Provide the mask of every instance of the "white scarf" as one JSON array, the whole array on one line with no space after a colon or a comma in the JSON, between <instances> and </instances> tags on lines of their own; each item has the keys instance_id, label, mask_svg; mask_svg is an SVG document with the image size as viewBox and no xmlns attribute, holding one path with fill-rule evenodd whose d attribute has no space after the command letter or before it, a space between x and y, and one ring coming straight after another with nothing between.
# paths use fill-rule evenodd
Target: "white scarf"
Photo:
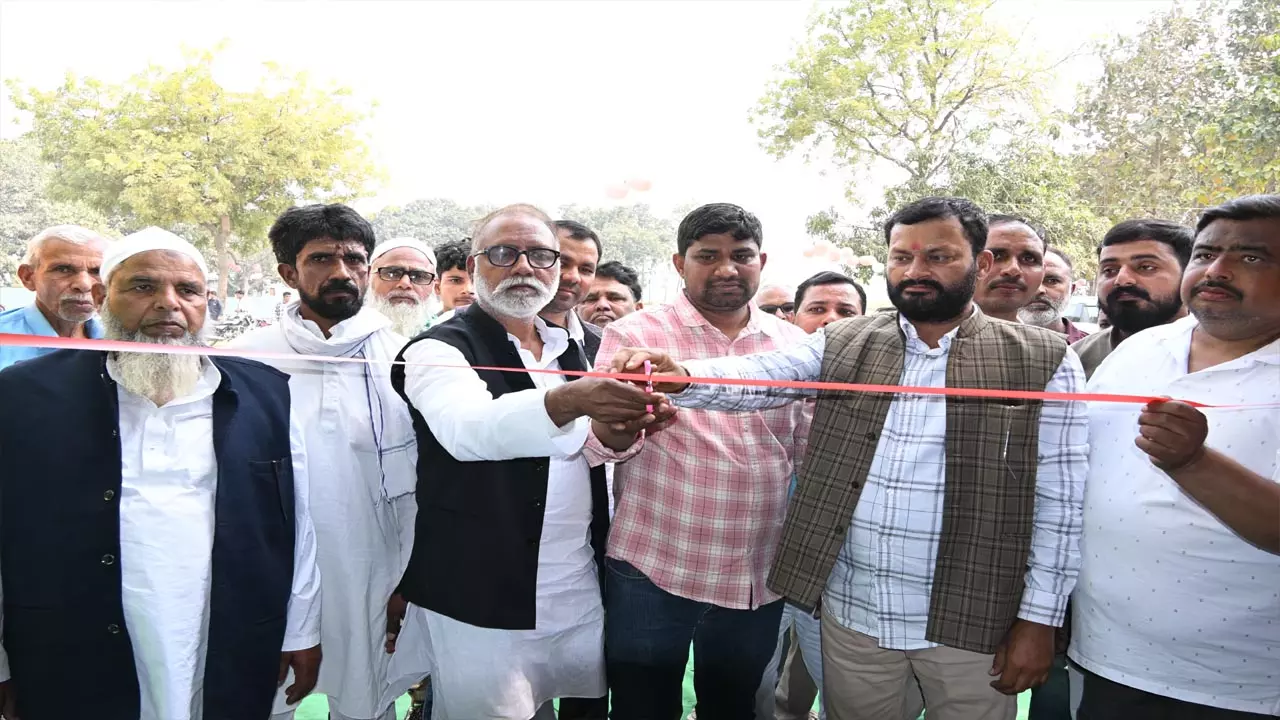
<instances>
[{"instance_id":1,"label":"white scarf","mask_svg":"<svg viewBox=\"0 0 1280 720\"><path fill-rule=\"evenodd\" d=\"M385 362L362 365L369 402L373 436L381 469L381 489L374 501L389 500L414 491L416 487L416 438L407 406L394 390L390 381L390 365ZM366 308L331 328L332 335L326 340L316 324L301 317L299 303L290 305L280 322L284 337L292 349L300 354L333 357L359 357L379 361L392 361L408 341L389 330L390 321L374 310Z\"/></svg>"}]
</instances>

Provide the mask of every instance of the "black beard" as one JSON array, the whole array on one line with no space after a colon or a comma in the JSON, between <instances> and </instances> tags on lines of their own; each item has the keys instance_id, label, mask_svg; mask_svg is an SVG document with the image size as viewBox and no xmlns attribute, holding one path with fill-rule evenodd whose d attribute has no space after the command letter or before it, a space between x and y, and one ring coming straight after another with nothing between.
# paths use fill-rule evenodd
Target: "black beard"
<instances>
[{"instance_id":1,"label":"black beard","mask_svg":"<svg viewBox=\"0 0 1280 720\"><path fill-rule=\"evenodd\" d=\"M1182 307L1181 297L1176 293L1168 299L1154 299L1143 288L1129 287L1121 290L1114 290L1102 300L1103 309L1112 326L1116 328L1124 335L1131 335L1146 329L1166 324L1173 320ZM1151 305L1140 305L1132 303L1121 302L1116 299L1118 294L1127 294L1148 301Z\"/></svg>"},{"instance_id":2,"label":"black beard","mask_svg":"<svg viewBox=\"0 0 1280 720\"><path fill-rule=\"evenodd\" d=\"M886 282L888 294L892 303L905 318L917 322L942 322L958 318L975 294L978 273L976 263L973 263L962 282L949 287L933 280L904 280L895 286ZM907 297L903 292L909 287L931 287L937 292L934 298Z\"/></svg>"},{"instance_id":3,"label":"black beard","mask_svg":"<svg viewBox=\"0 0 1280 720\"><path fill-rule=\"evenodd\" d=\"M340 322L356 315L361 310L363 299L357 286L349 280L331 280L321 286L317 295L311 295L303 289L298 289L300 302L309 308L320 317L330 321ZM348 298L335 298L331 300L324 299L324 293L337 290L347 290L353 294Z\"/></svg>"},{"instance_id":4,"label":"black beard","mask_svg":"<svg viewBox=\"0 0 1280 720\"><path fill-rule=\"evenodd\" d=\"M695 305L716 312L734 311L746 306L752 296L754 291L746 281L740 279L733 281L723 281L707 284L697 298ZM733 292L725 292L730 289L726 286L734 286ZM686 293L694 300L686 288Z\"/></svg>"}]
</instances>

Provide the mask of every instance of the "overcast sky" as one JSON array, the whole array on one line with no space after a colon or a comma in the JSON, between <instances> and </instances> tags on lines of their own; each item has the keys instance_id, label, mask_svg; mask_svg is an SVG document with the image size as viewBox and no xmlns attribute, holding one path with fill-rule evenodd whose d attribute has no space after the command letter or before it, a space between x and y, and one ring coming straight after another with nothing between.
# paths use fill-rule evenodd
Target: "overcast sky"
<instances>
[{"instance_id":1,"label":"overcast sky","mask_svg":"<svg viewBox=\"0 0 1280 720\"><path fill-rule=\"evenodd\" d=\"M805 216L844 200L840 172L794 159L776 161L761 150L748 116L776 65L787 61L816 5L808 0L583 0L552 1L236 2L0 0L0 76L51 88L66 71L118 82L150 62L177 64L182 45L205 48L225 39L231 41L218 70L225 85L251 87L267 59L352 88L361 103L378 103L368 127L375 156L390 178L377 195L358 204L366 212L421 197L444 196L468 203L534 202L552 210L565 203L608 205L605 187L632 177L650 179L654 189L623 201L643 200L662 210L687 202L731 201L761 216L772 275L804 277ZM1156 0L1005 0L998 8L1000 19L1030 33L1030 45L1053 59L1113 32L1127 31L1169 3ZM1085 59L1063 65L1053 96L1064 103L1098 70ZM5 91L0 91L0 137L14 137L24 129Z\"/></svg>"}]
</instances>

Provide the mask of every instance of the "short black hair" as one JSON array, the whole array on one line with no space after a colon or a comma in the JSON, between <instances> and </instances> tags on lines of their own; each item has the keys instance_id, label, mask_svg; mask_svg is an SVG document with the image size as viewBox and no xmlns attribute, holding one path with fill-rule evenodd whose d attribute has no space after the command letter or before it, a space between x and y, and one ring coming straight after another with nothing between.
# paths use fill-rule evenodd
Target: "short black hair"
<instances>
[{"instance_id":1,"label":"short black hair","mask_svg":"<svg viewBox=\"0 0 1280 720\"><path fill-rule=\"evenodd\" d=\"M859 297L862 314L866 314L868 310L865 290L861 285L847 275L832 271L823 271L813 275L801 283L797 289L794 301L795 311L799 311L806 293L812 287L840 284L848 284L853 286Z\"/></svg>"},{"instance_id":2,"label":"short black hair","mask_svg":"<svg viewBox=\"0 0 1280 720\"><path fill-rule=\"evenodd\" d=\"M1274 194L1257 194L1234 199L1205 211L1200 217L1197 223L1195 232L1197 236L1214 221L1222 219L1231 220L1280 219L1280 195Z\"/></svg>"},{"instance_id":3,"label":"short black hair","mask_svg":"<svg viewBox=\"0 0 1280 720\"><path fill-rule=\"evenodd\" d=\"M758 247L762 246L762 225L756 216L737 205L726 203L712 203L696 208L683 218L677 230L677 250L680 255L684 255L692 244L706 235L719 234L729 234L739 241L752 240Z\"/></svg>"},{"instance_id":4,"label":"short black hair","mask_svg":"<svg viewBox=\"0 0 1280 720\"><path fill-rule=\"evenodd\" d=\"M1051 253L1057 255L1067 266L1069 271L1074 275L1074 264L1070 257L1057 246L1046 246L1045 253L1046 256Z\"/></svg>"},{"instance_id":5,"label":"short black hair","mask_svg":"<svg viewBox=\"0 0 1280 720\"><path fill-rule=\"evenodd\" d=\"M897 210L884 224L885 243L889 242L892 228L896 225L912 225L931 220L953 218L957 219L970 243L975 257L985 248L988 228L988 220L985 212L977 205L968 199L953 197L927 197L915 201Z\"/></svg>"},{"instance_id":6,"label":"short black hair","mask_svg":"<svg viewBox=\"0 0 1280 720\"><path fill-rule=\"evenodd\" d=\"M364 247L367 254L371 253L376 241L375 233L370 223L349 206L341 204L312 204L288 209L276 219L268 234L277 262L287 265L295 265L298 256L307 243L317 239L328 238L340 241L359 241Z\"/></svg>"},{"instance_id":7,"label":"short black hair","mask_svg":"<svg viewBox=\"0 0 1280 720\"><path fill-rule=\"evenodd\" d=\"M565 231L570 239L581 241L585 241L589 239L594 242L597 249L598 259L603 259L603 250L601 241L597 233L582 223L572 220L556 220L553 224L556 229Z\"/></svg>"},{"instance_id":8,"label":"short black hair","mask_svg":"<svg viewBox=\"0 0 1280 720\"><path fill-rule=\"evenodd\" d=\"M639 302L642 298L642 290L638 275L636 271L618 261L609 261L600 265L596 271L596 277L603 277L612 279L628 287L632 291L634 301Z\"/></svg>"},{"instance_id":9,"label":"short black hair","mask_svg":"<svg viewBox=\"0 0 1280 720\"><path fill-rule=\"evenodd\" d=\"M467 260L471 252L471 243L469 238L442 243L435 250L438 276L452 270L467 271Z\"/></svg>"},{"instance_id":10,"label":"short black hair","mask_svg":"<svg viewBox=\"0 0 1280 720\"><path fill-rule=\"evenodd\" d=\"M1194 237L1191 229L1176 223L1153 219L1134 219L1120 222L1107 231L1097 249L1100 258L1102 248L1144 240L1151 240L1163 243L1171 247L1181 267L1185 268L1190 258Z\"/></svg>"},{"instance_id":11,"label":"short black hair","mask_svg":"<svg viewBox=\"0 0 1280 720\"><path fill-rule=\"evenodd\" d=\"M1045 234L1044 229L1038 226L1023 216L1010 214L990 214L987 218L987 223L988 231L1000 225L1013 224L1021 224L1029 228L1036 237L1040 239L1045 252L1048 252L1048 243Z\"/></svg>"}]
</instances>

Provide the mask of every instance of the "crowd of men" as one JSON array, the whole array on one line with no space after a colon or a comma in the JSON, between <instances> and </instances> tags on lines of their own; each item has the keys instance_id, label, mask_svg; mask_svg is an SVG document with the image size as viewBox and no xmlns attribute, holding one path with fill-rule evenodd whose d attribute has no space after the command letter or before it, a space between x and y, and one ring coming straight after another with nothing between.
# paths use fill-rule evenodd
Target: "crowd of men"
<instances>
[{"instance_id":1,"label":"crowd of men","mask_svg":"<svg viewBox=\"0 0 1280 720\"><path fill-rule=\"evenodd\" d=\"M1242 197L1203 212L1195 228L1144 218L1116 225L1099 241L1097 295L1111 327L1089 336L1062 315L1075 282L1071 260L1021 217L988 214L964 198L924 198L898 209L885 223L887 309L872 313L864 287L842 273L821 272L793 287L760 283L767 261L759 219L731 203L699 206L679 223L672 260L684 287L673 303L645 308L636 271L606 258L609 238L526 205L506 206L477 221L470 238L432 248L410 237L376 243L371 224L346 205L313 205L287 210L268 231L281 279L298 295L271 324L210 350L210 272L199 250L175 234L152 227L113 242L77 226L55 226L32 239L18 275L35 296L31 306L0 313L0 333L135 342L134 350L58 350L0 343L0 717L27 720L195 720L290 719L309 692L324 693L332 720L394 720L396 699L411 691L417 718L679 720L691 647L700 720L807 717L820 691L822 716L843 720L1011 720L1020 693L1033 689L1032 720L1238 719L1280 717L1280 195ZM815 381L901 386L896 393L812 390ZM1061 399L1082 392L1158 399L1145 402ZM630 377L563 374L594 369Z\"/></svg>"}]
</instances>

